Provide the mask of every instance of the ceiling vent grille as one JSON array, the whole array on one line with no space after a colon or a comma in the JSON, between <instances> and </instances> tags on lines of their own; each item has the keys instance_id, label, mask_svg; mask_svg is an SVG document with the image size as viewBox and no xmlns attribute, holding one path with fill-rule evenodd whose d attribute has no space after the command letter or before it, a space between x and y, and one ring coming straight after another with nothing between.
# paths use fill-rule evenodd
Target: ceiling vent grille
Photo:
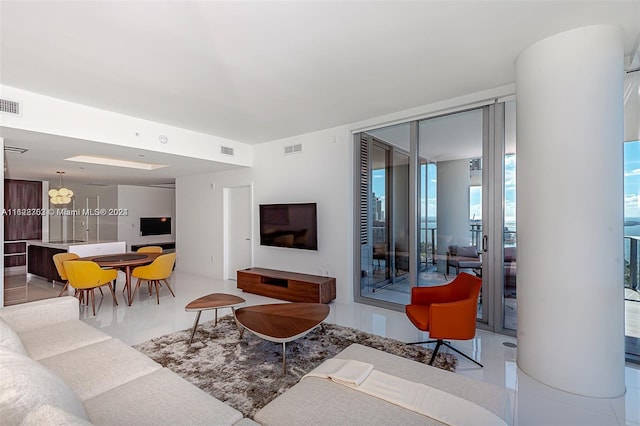
<instances>
[{"instance_id":1,"label":"ceiling vent grille","mask_svg":"<svg viewBox=\"0 0 640 426\"><path fill-rule=\"evenodd\" d=\"M13 153L22 154L26 153L28 150L29 149L16 147L10 146L4 146L4 151Z\"/></svg>"},{"instance_id":2,"label":"ceiling vent grille","mask_svg":"<svg viewBox=\"0 0 640 426\"><path fill-rule=\"evenodd\" d=\"M301 153L302 151L302 144L296 144L294 145L289 145L284 147L284 153L285 155L297 153Z\"/></svg>"},{"instance_id":3,"label":"ceiling vent grille","mask_svg":"<svg viewBox=\"0 0 640 426\"><path fill-rule=\"evenodd\" d=\"M221 147L221 154L233 156L234 154L234 149L230 147L222 146Z\"/></svg>"},{"instance_id":4,"label":"ceiling vent grille","mask_svg":"<svg viewBox=\"0 0 640 426\"><path fill-rule=\"evenodd\" d=\"M15 101L7 100L9 99L0 98L0 112L15 115L20 115L21 113L20 103Z\"/></svg>"}]
</instances>

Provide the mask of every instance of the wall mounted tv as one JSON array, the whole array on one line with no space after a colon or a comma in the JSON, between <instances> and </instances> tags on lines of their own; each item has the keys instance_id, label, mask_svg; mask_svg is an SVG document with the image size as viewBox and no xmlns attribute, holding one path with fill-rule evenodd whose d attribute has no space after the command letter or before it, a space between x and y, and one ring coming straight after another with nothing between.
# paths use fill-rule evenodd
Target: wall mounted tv
<instances>
[{"instance_id":1,"label":"wall mounted tv","mask_svg":"<svg viewBox=\"0 0 640 426\"><path fill-rule=\"evenodd\" d=\"M140 220L140 235L142 236L171 234L171 217L141 217Z\"/></svg>"},{"instance_id":2,"label":"wall mounted tv","mask_svg":"<svg viewBox=\"0 0 640 426\"><path fill-rule=\"evenodd\" d=\"M259 206L260 224L260 244L266 246L272 246L312 250L317 250L317 214L316 203L295 203L293 204L262 204Z\"/></svg>"}]
</instances>

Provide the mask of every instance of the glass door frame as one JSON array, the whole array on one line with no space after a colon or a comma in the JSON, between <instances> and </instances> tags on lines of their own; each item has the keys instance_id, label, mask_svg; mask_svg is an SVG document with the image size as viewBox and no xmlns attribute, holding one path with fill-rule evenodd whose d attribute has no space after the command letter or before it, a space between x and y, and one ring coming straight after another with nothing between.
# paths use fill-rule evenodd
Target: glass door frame
<instances>
[{"instance_id":1,"label":"glass door frame","mask_svg":"<svg viewBox=\"0 0 640 426\"><path fill-rule=\"evenodd\" d=\"M504 322L505 299L504 288L504 210L505 190L504 186L505 170L505 102L497 102L485 107L483 118L483 239L482 247L483 255L483 285L482 290L483 304L482 308L483 320L478 321L478 328L516 337L516 330L506 328Z\"/></svg>"},{"instance_id":2,"label":"glass door frame","mask_svg":"<svg viewBox=\"0 0 640 426\"><path fill-rule=\"evenodd\" d=\"M415 254L409 257L410 286L415 287L418 281L419 265L419 190L420 159L418 150L419 140L419 124L421 120L440 117L482 108L483 115L482 142L483 146L482 161L482 208L483 214L482 223L483 235L482 277L483 281L482 292L482 319L477 322L478 328L508 335L515 335L516 331L504 328L504 276L503 272L504 248L503 238L504 222L503 206L504 190L505 114L504 101L497 101L490 104L481 105L408 121L410 126L409 151L409 233L409 252ZM354 174L353 188L354 200L354 260L359 263L354 268L354 301L397 311L404 311L404 306L382 300L371 299L360 295L360 273L361 249L358 235L360 228L360 186L360 141L363 130L354 133L354 163L358 172Z\"/></svg>"}]
</instances>

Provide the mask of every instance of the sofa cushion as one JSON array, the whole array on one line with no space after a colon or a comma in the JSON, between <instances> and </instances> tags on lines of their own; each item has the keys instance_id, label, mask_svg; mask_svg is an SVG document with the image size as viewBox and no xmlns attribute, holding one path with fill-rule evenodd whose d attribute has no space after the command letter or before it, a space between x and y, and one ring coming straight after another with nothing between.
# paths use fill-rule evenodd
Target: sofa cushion
<instances>
[{"instance_id":1,"label":"sofa cushion","mask_svg":"<svg viewBox=\"0 0 640 426\"><path fill-rule=\"evenodd\" d=\"M476 247L472 246L458 246L455 255L462 258L479 258L478 253Z\"/></svg>"},{"instance_id":2,"label":"sofa cushion","mask_svg":"<svg viewBox=\"0 0 640 426\"><path fill-rule=\"evenodd\" d=\"M26 356L28 354L20 338L16 333L5 321L0 318L0 345L12 350L13 351Z\"/></svg>"},{"instance_id":3,"label":"sofa cushion","mask_svg":"<svg viewBox=\"0 0 640 426\"><path fill-rule=\"evenodd\" d=\"M79 320L71 320L20 333L20 337L30 357L37 360L53 356L85 346L100 342L112 338L109 335Z\"/></svg>"},{"instance_id":4,"label":"sofa cushion","mask_svg":"<svg viewBox=\"0 0 640 426\"><path fill-rule=\"evenodd\" d=\"M0 309L0 315L20 336L23 332L62 322L79 319L79 300L75 297L69 296L52 298L4 307Z\"/></svg>"},{"instance_id":5,"label":"sofa cushion","mask_svg":"<svg viewBox=\"0 0 640 426\"><path fill-rule=\"evenodd\" d=\"M310 377L302 380L282 395L269 403L255 415L255 420L264 425L297 425L306 423L310 417L315 425L356 424L363 425L382 424L423 425L441 423L428 417L325 379ZM461 375L449 372L357 344L353 344L335 356L342 359L354 359L373 364L376 370L418 383L422 383L463 398L489 410L510 424L513 422L511 396L508 390L491 384L477 381Z\"/></svg>"},{"instance_id":6,"label":"sofa cushion","mask_svg":"<svg viewBox=\"0 0 640 426\"><path fill-rule=\"evenodd\" d=\"M179 425L183 424L196 425L231 425L242 419L242 414L235 409L214 398L166 368L163 368L85 401L85 405L90 419L95 424L122 425L146 425L169 424ZM127 412L127 417L121 414Z\"/></svg>"},{"instance_id":7,"label":"sofa cushion","mask_svg":"<svg viewBox=\"0 0 640 426\"><path fill-rule=\"evenodd\" d=\"M58 376L30 358L0 346L0 417L3 425L20 424L29 413L46 404L57 406L82 419L87 419L87 415L81 402L78 397L66 383Z\"/></svg>"},{"instance_id":8,"label":"sofa cushion","mask_svg":"<svg viewBox=\"0 0 640 426\"><path fill-rule=\"evenodd\" d=\"M70 426L88 426L93 424L88 421L78 417L58 407L46 404L41 406L35 410L28 413L20 425L25 426L61 425Z\"/></svg>"},{"instance_id":9,"label":"sofa cushion","mask_svg":"<svg viewBox=\"0 0 640 426\"><path fill-rule=\"evenodd\" d=\"M40 360L42 364L59 375L76 393L80 399L84 401L140 377L162 368L159 364L117 339L113 338Z\"/></svg>"}]
</instances>

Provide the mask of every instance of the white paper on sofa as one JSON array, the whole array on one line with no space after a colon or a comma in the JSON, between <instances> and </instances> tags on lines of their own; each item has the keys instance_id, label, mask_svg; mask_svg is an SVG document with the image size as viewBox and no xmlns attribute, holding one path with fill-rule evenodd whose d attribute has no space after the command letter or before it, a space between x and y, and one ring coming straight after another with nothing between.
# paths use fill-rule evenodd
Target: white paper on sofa
<instances>
[{"instance_id":1,"label":"white paper on sofa","mask_svg":"<svg viewBox=\"0 0 640 426\"><path fill-rule=\"evenodd\" d=\"M373 365L368 363L350 359L339 359L333 358L325 361L319 366L303 377L313 377L328 378L338 383L352 387L360 385L370 374L373 370Z\"/></svg>"}]
</instances>

